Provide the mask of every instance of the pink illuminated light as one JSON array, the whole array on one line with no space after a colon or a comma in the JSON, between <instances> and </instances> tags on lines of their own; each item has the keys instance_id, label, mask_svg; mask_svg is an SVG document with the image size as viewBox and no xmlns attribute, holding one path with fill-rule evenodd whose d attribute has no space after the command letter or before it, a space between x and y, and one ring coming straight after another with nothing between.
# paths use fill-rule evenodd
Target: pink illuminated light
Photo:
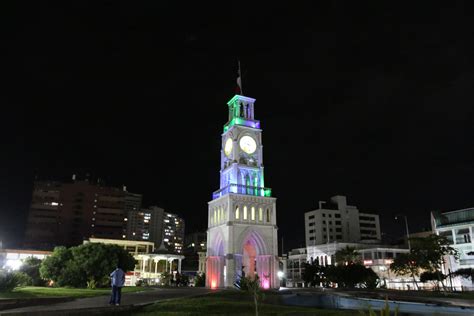
<instances>
[{"instance_id":1,"label":"pink illuminated light","mask_svg":"<svg viewBox=\"0 0 474 316\"><path fill-rule=\"evenodd\" d=\"M212 280L211 283L211 289L215 289L217 286L216 282L217 284L216 280Z\"/></svg>"}]
</instances>

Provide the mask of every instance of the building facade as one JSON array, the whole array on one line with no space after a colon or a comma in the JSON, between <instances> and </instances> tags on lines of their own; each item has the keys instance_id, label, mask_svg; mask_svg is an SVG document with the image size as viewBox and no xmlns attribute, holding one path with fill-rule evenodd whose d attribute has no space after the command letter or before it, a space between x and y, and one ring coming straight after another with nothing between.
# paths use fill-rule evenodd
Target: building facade
<instances>
[{"instance_id":1,"label":"building facade","mask_svg":"<svg viewBox=\"0 0 474 316\"><path fill-rule=\"evenodd\" d=\"M140 208L141 204L141 195L129 193L125 187L119 188L107 186L99 181L93 182L88 179L78 180L74 174L72 181L65 182L53 181L35 181L32 195L32 199L26 227L24 247L35 249L51 249L58 245L73 246L82 244L84 240L91 237L117 239L126 238L126 225L127 209Z\"/></svg>"},{"instance_id":2,"label":"building facade","mask_svg":"<svg viewBox=\"0 0 474 316\"><path fill-rule=\"evenodd\" d=\"M445 257L445 264L443 268L443 273L447 274L455 271L459 269L474 268L474 208L468 208L459 210L444 212L431 212L431 221L433 232L438 235L446 237L452 247L458 251L459 256L458 260L452 256ZM458 277L452 280L453 286L457 289L465 289L474 290L474 280L469 280Z\"/></svg>"},{"instance_id":3,"label":"building facade","mask_svg":"<svg viewBox=\"0 0 474 316\"><path fill-rule=\"evenodd\" d=\"M345 243L333 242L331 243L307 247L306 261L310 263L315 263L324 266L335 264L335 256L336 252L347 247L355 248L359 254L361 262L367 267L371 268L379 277L381 281L381 285L391 289L414 289L415 286L410 275L402 276L398 276L389 270L390 265L399 254L410 252L405 248L401 248L393 246L368 244L369 243Z\"/></svg>"},{"instance_id":4,"label":"building facade","mask_svg":"<svg viewBox=\"0 0 474 316\"><path fill-rule=\"evenodd\" d=\"M311 246L334 242L347 242L356 243L362 241L367 241L380 242L381 238L379 216L375 214L364 213L359 211L357 207L349 205L345 196L333 196L329 202L320 202L319 208L305 213L305 234L306 246ZM326 207L321 207L324 203Z\"/></svg>"},{"instance_id":5,"label":"building facade","mask_svg":"<svg viewBox=\"0 0 474 316\"><path fill-rule=\"evenodd\" d=\"M305 283L303 279L303 274L305 269L305 265L308 261L307 260L307 248L296 248L289 251L284 261L283 271L286 282L286 287L305 287Z\"/></svg>"},{"instance_id":6,"label":"building facade","mask_svg":"<svg viewBox=\"0 0 474 316\"><path fill-rule=\"evenodd\" d=\"M127 227L126 238L130 240L141 240L154 242L156 246L163 244L169 252L182 253L183 251L185 224L184 220L175 214L165 212L164 209L156 206L154 206L136 211L129 211L126 219Z\"/></svg>"},{"instance_id":7,"label":"building facade","mask_svg":"<svg viewBox=\"0 0 474 316\"><path fill-rule=\"evenodd\" d=\"M235 95L228 103L229 116L222 135L220 179L220 189L214 193L208 207L208 228L206 270L206 286L212 288L232 287L244 275L252 278L258 275L262 288L279 288L279 282L277 274L278 264L276 214L276 199L271 196L271 190L264 187L262 130L260 128L260 122L254 119L254 99L239 95Z\"/></svg>"}]
</instances>

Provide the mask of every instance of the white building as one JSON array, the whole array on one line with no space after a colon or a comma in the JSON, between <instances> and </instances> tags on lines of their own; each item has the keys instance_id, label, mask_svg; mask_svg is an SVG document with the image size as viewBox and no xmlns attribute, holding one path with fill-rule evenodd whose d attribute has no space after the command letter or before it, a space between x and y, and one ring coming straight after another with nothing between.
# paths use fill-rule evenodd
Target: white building
<instances>
[{"instance_id":1,"label":"white building","mask_svg":"<svg viewBox=\"0 0 474 316\"><path fill-rule=\"evenodd\" d=\"M367 241L380 242L381 238L379 216L375 214L364 213L359 211L356 206L347 205L347 200L345 196L333 196L329 202L320 202L318 209L311 211L305 213L305 228L306 246L311 246L318 245L335 241L340 242L348 242L357 243L361 241ZM325 203L325 209L321 206Z\"/></svg>"},{"instance_id":2,"label":"white building","mask_svg":"<svg viewBox=\"0 0 474 316\"><path fill-rule=\"evenodd\" d=\"M213 194L213 200L209 202L208 217L208 225L206 275L206 286L212 288L233 287L235 282L239 280L242 275L252 277L257 274L263 288L279 288L279 280L277 275L278 264L276 214L276 199L271 197L271 190L264 187L262 130L260 128L260 122L254 119L254 99L239 95L235 95L228 103L229 115L222 136L220 180L220 189Z\"/></svg>"},{"instance_id":3,"label":"white building","mask_svg":"<svg viewBox=\"0 0 474 316\"><path fill-rule=\"evenodd\" d=\"M381 285L391 289L414 289L415 287L410 276L398 276L388 269L396 256L400 254L409 252L409 250L404 248L398 248L393 246L369 244L365 243L345 243L333 242L331 243L307 247L307 262L315 262L320 265L326 266L327 265L335 264L335 253L339 250L349 247L356 248L364 265L371 268L379 277L381 281Z\"/></svg>"},{"instance_id":4,"label":"white building","mask_svg":"<svg viewBox=\"0 0 474 316\"><path fill-rule=\"evenodd\" d=\"M304 269L305 269L304 265L308 262L307 257L307 248L296 248L289 251L284 261L283 271L286 282L286 287L304 287L305 285L303 279L302 280Z\"/></svg>"},{"instance_id":5,"label":"white building","mask_svg":"<svg viewBox=\"0 0 474 316\"><path fill-rule=\"evenodd\" d=\"M50 251L28 250L22 249L4 249L0 248L0 270L8 270L6 271L18 270L21 266L24 260L30 257L33 257L42 260L53 253Z\"/></svg>"},{"instance_id":6,"label":"white building","mask_svg":"<svg viewBox=\"0 0 474 316\"><path fill-rule=\"evenodd\" d=\"M453 248L457 249L459 256L457 260L451 256L447 257L445 261L446 263L443 269L445 274L461 269L468 268L474 268L474 245L473 241L474 237L474 208L464 209L446 212L431 212L431 220L433 232L441 236L445 236L448 240ZM469 280L460 277L452 279L453 286L458 289L462 288L471 290L474 289L474 280Z\"/></svg>"}]
</instances>

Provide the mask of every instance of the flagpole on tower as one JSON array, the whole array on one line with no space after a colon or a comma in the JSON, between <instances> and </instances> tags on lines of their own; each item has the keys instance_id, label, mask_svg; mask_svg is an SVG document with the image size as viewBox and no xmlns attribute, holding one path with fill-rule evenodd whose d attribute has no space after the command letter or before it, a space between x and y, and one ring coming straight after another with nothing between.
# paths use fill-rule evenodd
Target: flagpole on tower
<instances>
[{"instance_id":1,"label":"flagpole on tower","mask_svg":"<svg viewBox=\"0 0 474 316\"><path fill-rule=\"evenodd\" d=\"M238 61L238 74L237 83L240 89L240 94L243 95L245 94L243 94L242 83L242 76L241 71L240 58Z\"/></svg>"}]
</instances>

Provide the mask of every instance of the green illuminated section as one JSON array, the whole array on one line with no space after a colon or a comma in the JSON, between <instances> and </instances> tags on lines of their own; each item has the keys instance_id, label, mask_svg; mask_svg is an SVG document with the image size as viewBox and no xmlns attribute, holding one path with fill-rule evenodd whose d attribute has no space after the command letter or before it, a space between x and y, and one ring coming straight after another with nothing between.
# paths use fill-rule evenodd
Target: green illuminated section
<instances>
[{"instance_id":1,"label":"green illuminated section","mask_svg":"<svg viewBox=\"0 0 474 316\"><path fill-rule=\"evenodd\" d=\"M271 195L271 189L264 189L264 196L266 197L270 197Z\"/></svg>"}]
</instances>

